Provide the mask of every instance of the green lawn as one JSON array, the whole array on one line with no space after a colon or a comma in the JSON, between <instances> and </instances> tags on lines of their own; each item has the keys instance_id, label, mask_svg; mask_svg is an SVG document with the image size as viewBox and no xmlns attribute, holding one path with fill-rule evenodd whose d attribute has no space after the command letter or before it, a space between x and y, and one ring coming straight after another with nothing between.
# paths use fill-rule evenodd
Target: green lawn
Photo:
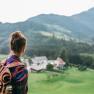
<instances>
[{"instance_id":1,"label":"green lawn","mask_svg":"<svg viewBox=\"0 0 94 94\"><path fill-rule=\"evenodd\" d=\"M76 70L78 69L72 68L68 70L63 74L50 79L46 78L48 77L48 74L46 73L29 73L29 82L28 80L29 88L29 93L27 94L94 94L94 70L81 71L83 72ZM6 59L6 55L0 55L0 60L4 59L5 57Z\"/></svg>"},{"instance_id":2,"label":"green lawn","mask_svg":"<svg viewBox=\"0 0 94 94\"><path fill-rule=\"evenodd\" d=\"M94 70L89 70L81 72L74 68L68 70L63 74L50 79L46 78L48 77L47 74L48 73L30 73L29 76L29 93L27 94L94 94Z\"/></svg>"}]
</instances>

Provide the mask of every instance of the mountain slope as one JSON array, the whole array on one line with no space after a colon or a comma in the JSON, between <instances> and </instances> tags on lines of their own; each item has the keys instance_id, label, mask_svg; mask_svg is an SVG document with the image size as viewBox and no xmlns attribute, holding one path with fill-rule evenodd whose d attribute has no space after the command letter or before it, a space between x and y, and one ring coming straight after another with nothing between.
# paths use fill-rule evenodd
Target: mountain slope
<instances>
[{"instance_id":1,"label":"mountain slope","mask_svg":"<svg viewBox=\"0 0 94 94\"><path fill-rule=\"evenodd\" d=\"M59 39L72 40L70 39L77 41L81 40L79 41L90 42L94 36L94 24L93 20L94 18L93 14L94 9L91 9L86 12L84 12L80 14L69 17L65 16L62 16L54 14L43 14L30 18L23 22L11 23L0 23L0 50L1 52L3 48L5 52L8 48L8 38L11 32L13 32L19 30L21 31L27 36L28 40L28 48L34 48L35 46L39 47L41 45L52 45L53 43L51 41L52 37L54 39L61 40ZM57 42L54 42L54 46L55 44ZM7 46L4 46L5 45Z\"/></svg>"},{"instance_id":2,"label":"mountain slope","mask_svg":"<svg viewBox=\"0 0 94 94\"><path fill-rule=\"evenodd\" d=\"M41 23L45 25L47 25L47 24L51 26L52 25L56 25L63 28L70 30L68 31L72 31L71 34L72 36L78 38L80 36L82 39L84 35L85 38L87 35L91 35L89 37L93 36L92 35L92 31L93 32L90 28L87 27L83 24L82 24L75 20L65 16L63 16L52 14L47 15L43 14L41 15L40 15L36 17L34 17L28 20L29 21L33 21L40 24Z\"/></svg>"},{"instance_id":3,"label":"mountain slope","mask_svg":"<svg viewBox=\"0 0 94 94\"><path fill-rule=\"evenodd\" d=\"M92 8L88 10L79 14L77 14L70 17L75 20L76 20L81 23L85 25L89 28L93 30L94 32L94 8Z\"/></svg>"}]
</instances>

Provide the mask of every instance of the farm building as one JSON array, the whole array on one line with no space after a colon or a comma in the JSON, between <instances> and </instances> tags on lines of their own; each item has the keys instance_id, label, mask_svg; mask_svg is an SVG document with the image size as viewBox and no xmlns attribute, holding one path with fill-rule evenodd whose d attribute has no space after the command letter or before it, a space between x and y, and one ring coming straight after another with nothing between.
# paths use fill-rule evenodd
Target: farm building
<instances>
[{"instance_id":1,"label":"farm building","mask_svg":"<svg viewBox=\"0 0 94 94\"><path fill-rule=\"evenodd\" d=\"M62 69L63 69L64 65L66 64L63 59L62 60L59 56L55 61L55 64L54 62L56 70L57 68Z\"/></svg>"},{"instance_id":2,"label":"farm building","mask_svg":"<svg viewBox=\"0 0 94 94\"><path fill-rule=\"evenodd\" d=\"M36 57L32 58L32 65L30 67L31 71L34 70L38 71L41 70L45 70L48 63L48 60L46 56L39 56L41 57Z\"/></svg>"}]
</instances>

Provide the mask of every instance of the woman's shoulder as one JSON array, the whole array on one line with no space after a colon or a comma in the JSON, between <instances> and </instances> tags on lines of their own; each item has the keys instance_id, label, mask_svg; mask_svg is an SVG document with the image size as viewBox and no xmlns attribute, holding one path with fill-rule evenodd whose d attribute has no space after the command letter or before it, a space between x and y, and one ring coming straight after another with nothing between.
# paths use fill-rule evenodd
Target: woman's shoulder
<instances>
[{"instance_id":1,"label":"woman's shoulder","mask_svg":"<svg viewBox=\"0 0 94 94\"><path fill-rule=\"evenodd\" d=\"M22 65L18 65L20 66L16 66L14 71L13 74L13 79L14 77L17 81L18 82L28 78L28 72L26 67Z\"/></svg>"}]
</instances>

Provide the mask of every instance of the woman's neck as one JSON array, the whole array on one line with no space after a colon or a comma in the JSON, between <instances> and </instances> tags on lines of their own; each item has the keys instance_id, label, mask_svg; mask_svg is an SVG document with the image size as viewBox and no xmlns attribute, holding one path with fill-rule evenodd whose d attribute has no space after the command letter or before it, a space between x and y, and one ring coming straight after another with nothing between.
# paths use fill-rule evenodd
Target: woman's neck
<instances>
[{"instance_id":1,"label":"woman's neck","mask_svg":"<svg viewBox=\"0 0 94 94\"><path fill-rule=\"evenodd\" d=\"M20 57L20 54L18 53L14 53L16 52L11 51L9 55L11 56L14 55L18 57Z\"/></svg>"}]
</instances>

